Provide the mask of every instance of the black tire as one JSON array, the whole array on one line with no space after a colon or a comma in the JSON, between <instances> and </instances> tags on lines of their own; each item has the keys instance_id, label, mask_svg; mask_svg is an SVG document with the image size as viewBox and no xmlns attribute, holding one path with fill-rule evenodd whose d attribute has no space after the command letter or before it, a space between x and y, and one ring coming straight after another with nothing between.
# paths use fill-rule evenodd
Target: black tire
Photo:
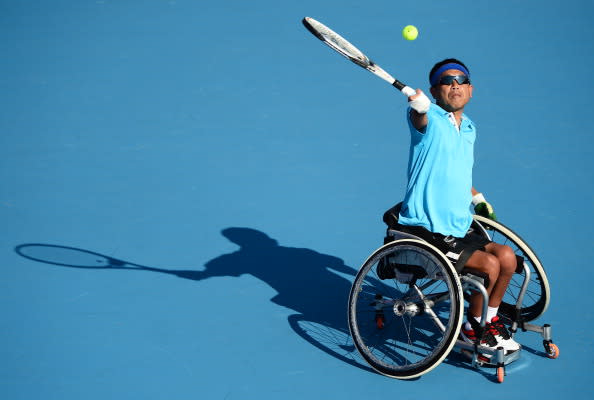
<instances>
[{"instance_id":1,"label":"black tire","mask_svg":"<svg viewBox=\"0 0 594 400\"><path fill-rule=\"evenodd\" d=\"M524 321L528 322L536 319L542 315L548 307L550 299L550 289L548 280L542 264L532 249L514 232L503 224L478 215L474 215L474 219L482 229L482 233L497 243L510 246L517 255L523 258L531 273L531 278L528 284L528 288L522 302L522 308L520 314ZM515 321L516 305L526 273L522 272L514 274L506 292L499 310L500 315L509 322Z\"/></svg>"},{"instance_id":2,"label":"black tire","mask_svg":"<svg viewBox=\"0 0 594 400\"><path fill-rule=\"evenodd\" d=\"M348 312L349 326L355 346L366 361L380 374L399 379L411 379L427 373L441 363L453 348L458 337L463 317L464 303L462 288L457 274L449 261L434 247L420 240L403 239L386 244L374 252L361 267L352 286L349 298Z\"/></svg>"}]
</instances>

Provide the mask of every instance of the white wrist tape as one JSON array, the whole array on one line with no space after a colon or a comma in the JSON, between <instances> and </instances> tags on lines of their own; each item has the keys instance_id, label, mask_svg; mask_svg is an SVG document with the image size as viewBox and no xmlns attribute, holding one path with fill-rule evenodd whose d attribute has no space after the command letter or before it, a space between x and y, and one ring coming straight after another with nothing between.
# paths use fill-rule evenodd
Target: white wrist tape
<instances>
[{"instance_id":1,"label":"white wrist tape","mask_svg":"<svg viewBox=\"0 0 594 400\"><path fill-rule=\"evenodd\" d=\"M421 93L417 98L411 101L409 101L409 106L418 113L421 114L425 114L429 110L431 102L429 98L423 93Z\"/></svg>"},{"instance_id":2,"label":"white wrist tape","mask_svg":"<svg viewBox=\"0 0 594 400\"><path fill-rule=\"evenodd\" d=\"M486 203L485 197L484 197L482 193L478 193L472 197L472 204L475 205L482 203Z\"/></svg>"}]
</instances>

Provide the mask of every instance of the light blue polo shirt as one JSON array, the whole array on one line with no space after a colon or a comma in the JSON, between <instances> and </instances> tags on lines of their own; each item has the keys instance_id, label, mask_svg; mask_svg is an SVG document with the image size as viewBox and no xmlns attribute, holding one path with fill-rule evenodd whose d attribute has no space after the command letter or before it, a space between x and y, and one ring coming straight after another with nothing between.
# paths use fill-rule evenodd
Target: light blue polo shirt
<instances>
[{"instance_id":1,"label":"light blue polo shirt","mask_svg":"<svg viewBox=\"0 0 594 400\"><path fill-rule=\"evenodd\" d=\"M428 114L428 123L424 133L417 131L410 119L410 109L407 110L407 118L411 135L411 143L408 168L408 185L398 221L403 225L421 226L433 232L460 237L464 237L472 221L472 215L470 211L472 179L472 170L474 161L473 149L477 131L472 121L464 114L459 131L453 121L453 115L432 102Z\"/></svg>"}]
</instances>

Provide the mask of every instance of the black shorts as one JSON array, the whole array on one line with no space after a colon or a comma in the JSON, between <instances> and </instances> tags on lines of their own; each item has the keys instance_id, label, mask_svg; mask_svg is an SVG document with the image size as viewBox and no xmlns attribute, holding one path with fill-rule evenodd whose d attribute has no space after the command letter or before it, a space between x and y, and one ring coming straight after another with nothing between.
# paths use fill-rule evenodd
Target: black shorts
<instances>
[{"instance_id":1,"label":"black shorts","mask_svg":"<svg viewBox=\"0 0 594 400\"><path fill-rule=\"evenodd\" d=\"M453 264L457 272L461 272L471 255L478 250L485 251L485 246L491 242L488 238L475 232L472 226L468 231L465 237L461 238L434 233L420 226L407 226L398 224L396 228L397 230L414 235L428 242L440 250Z\"/></svg>"}]
</instances>

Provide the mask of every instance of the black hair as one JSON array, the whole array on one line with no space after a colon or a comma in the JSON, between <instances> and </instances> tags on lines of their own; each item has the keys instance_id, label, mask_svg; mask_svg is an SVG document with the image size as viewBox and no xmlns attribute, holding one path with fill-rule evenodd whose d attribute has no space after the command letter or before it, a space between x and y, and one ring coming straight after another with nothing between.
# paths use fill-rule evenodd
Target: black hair
<instances>
[{"instance_id":1,"label":"black hair","mask_svg":"<svg viewBox=\"0 0 594 400\"><path fill-rule=\"evenodd\" d=\"M464 63L457 59L453 58L449 58L441 61L435 64L429 73L429 82L431 82L431 77L435 71L436 71L441 67L444 65L451 63L455 63L460 65L464 67L470 74L470 71L466 65Z\"/></svg>"}]
</instances>

